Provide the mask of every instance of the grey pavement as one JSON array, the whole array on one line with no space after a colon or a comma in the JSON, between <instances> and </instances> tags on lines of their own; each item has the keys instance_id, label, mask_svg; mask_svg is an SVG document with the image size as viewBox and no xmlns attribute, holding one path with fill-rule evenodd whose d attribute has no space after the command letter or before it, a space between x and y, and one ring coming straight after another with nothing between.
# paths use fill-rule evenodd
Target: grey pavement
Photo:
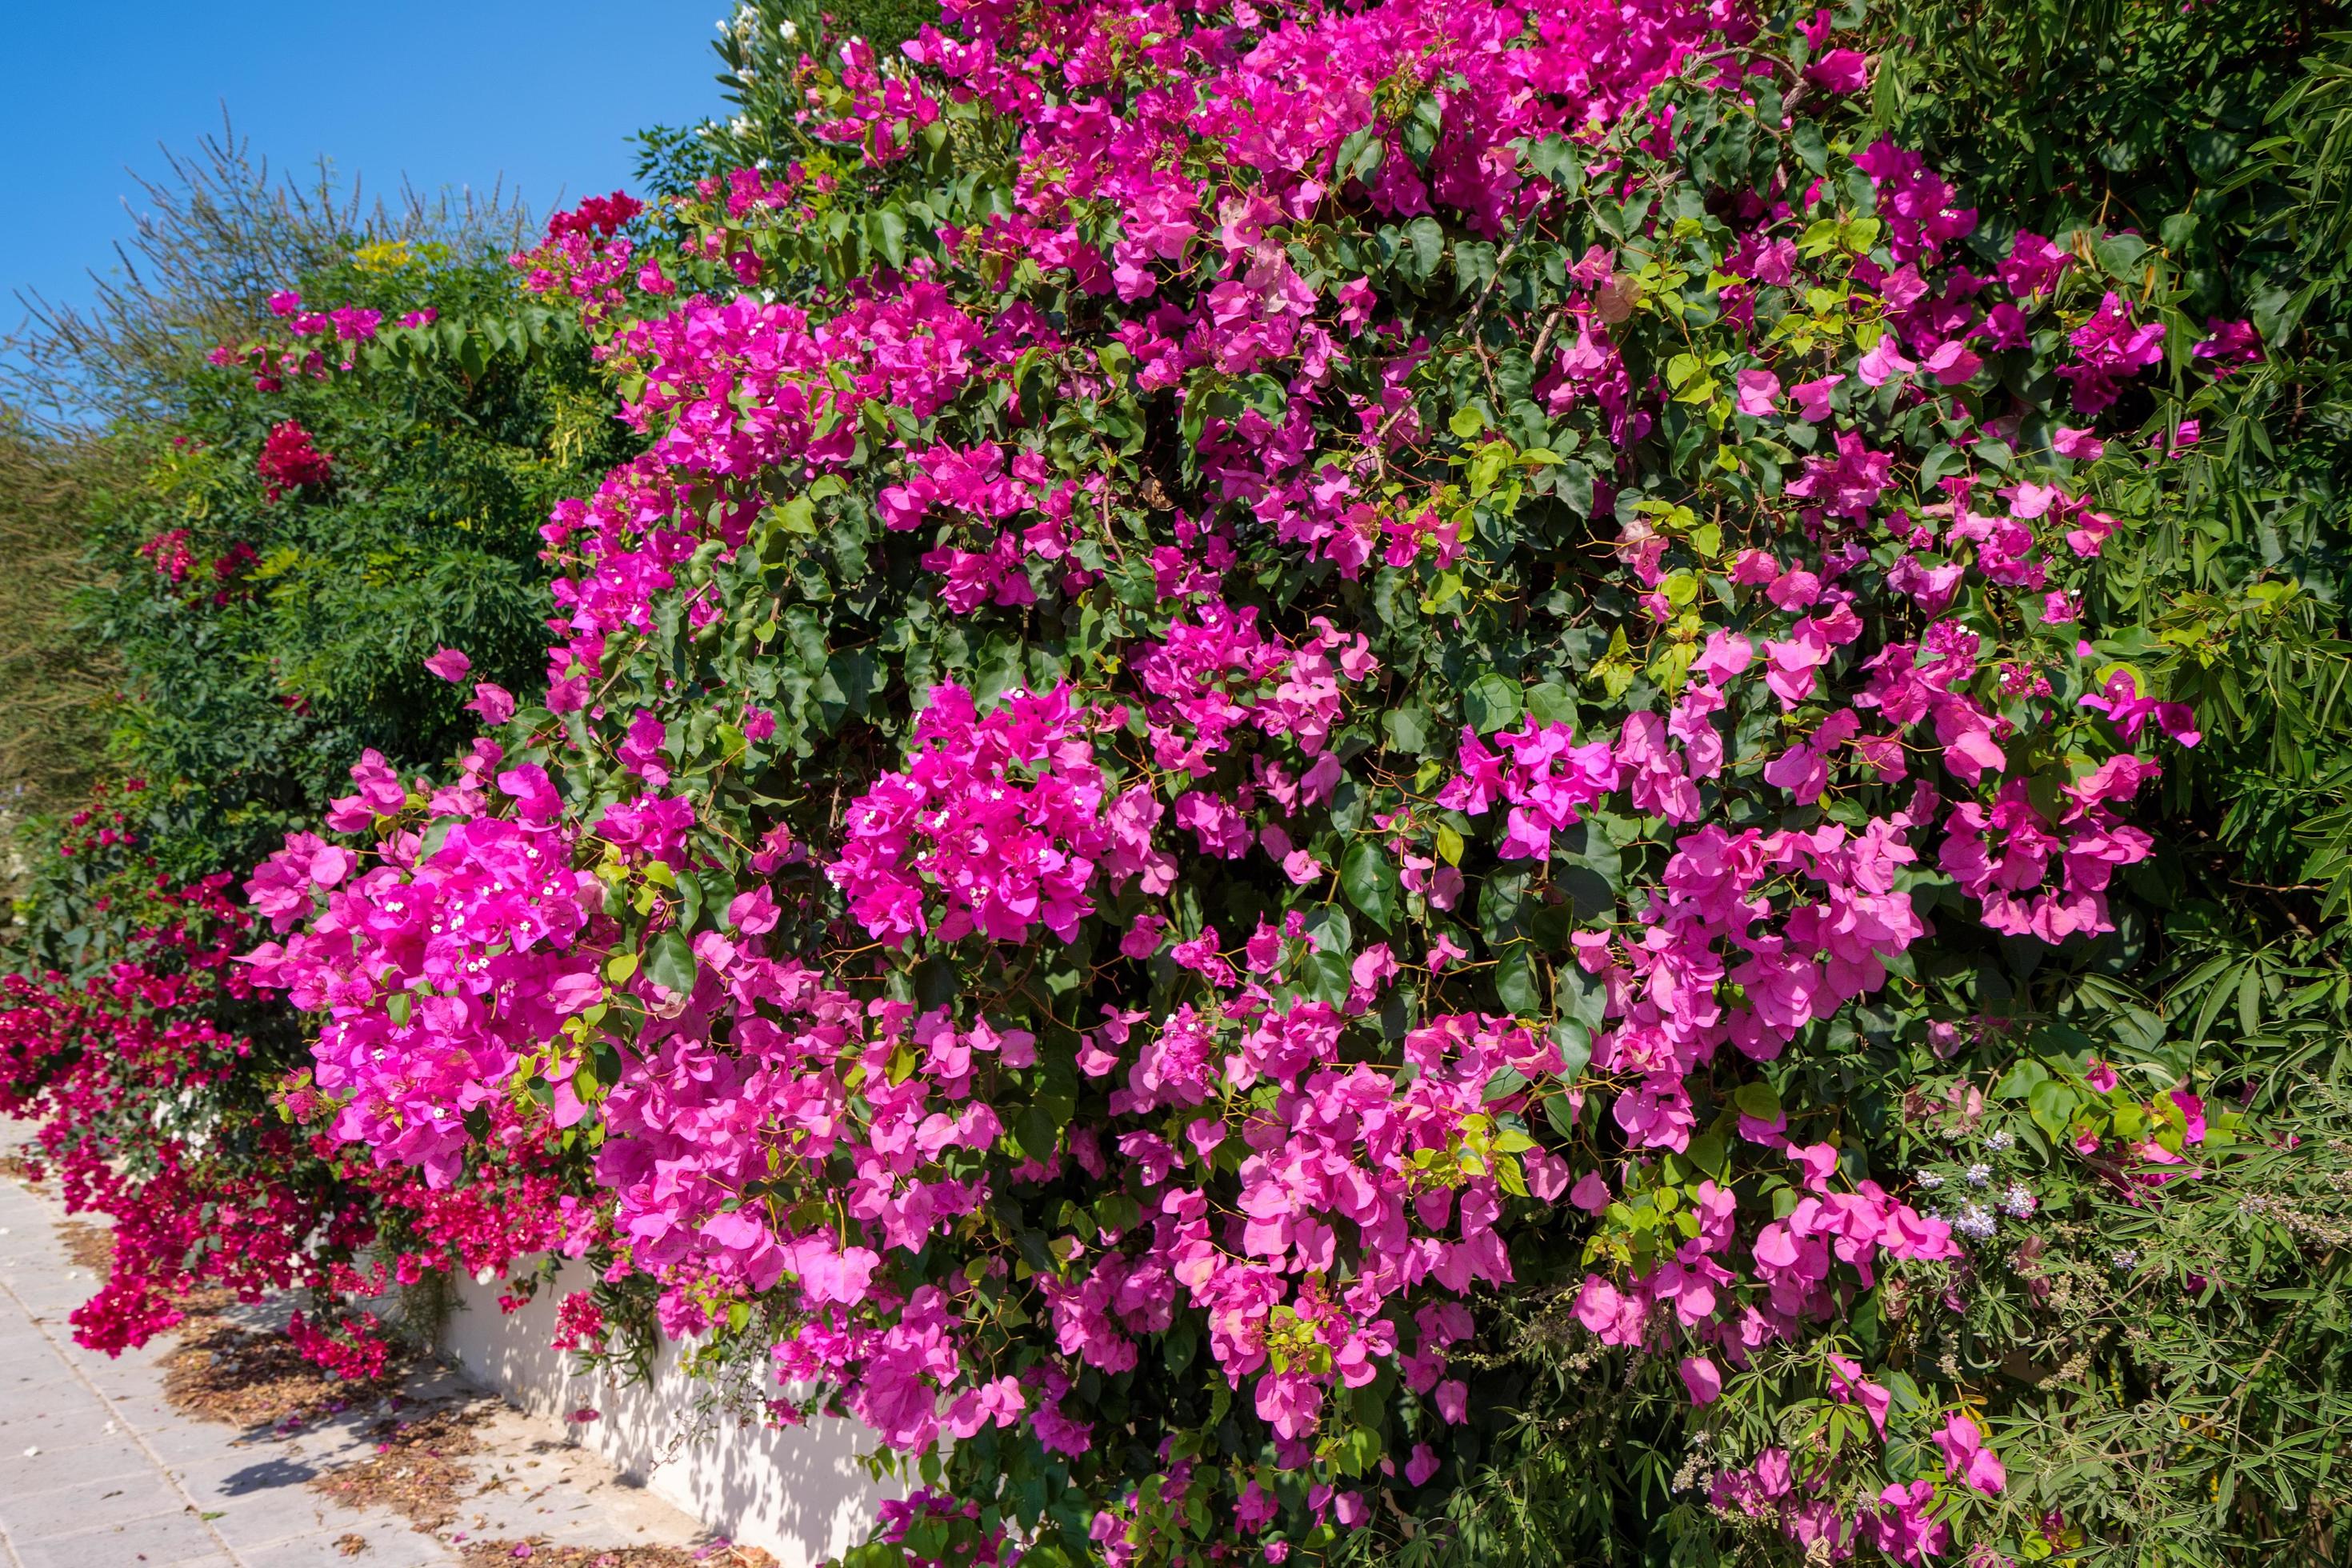
<instances>
[{"instance_id":1,"label":"grey pavement","mask_svg":"<svg viewBox=\"0 0 2352 1568\"><path fill-rule=\"evenodd\" d=\"M710 1539L693 1521L614 1473L552 1426L500 1407L479 1431L486 1451L468 1459L478 1489L461 1502L461 1517L436 1538L383 1508L351 1508L307 1484L322 1471L375 1452L363 1431L386 1407L373 1402L292 1433L200 1421L173 1412L163 1397L163 1362L173 1347L169 1336L114 1359L73 1344L68 1316L100 1283L68 1259L55 1231L62 1211L39 1190L0 1177L0 1565L9 1568L306 1568L358 1563L362 1568L456 1568L464 1542L499 1539L611 1549L633 1544L694 1545ZM423 1399L471 1394L444 1374L404 1392ZM0 1146L22 1141L22 1124L0 1123Z\"/></svg>"}]
</instances>

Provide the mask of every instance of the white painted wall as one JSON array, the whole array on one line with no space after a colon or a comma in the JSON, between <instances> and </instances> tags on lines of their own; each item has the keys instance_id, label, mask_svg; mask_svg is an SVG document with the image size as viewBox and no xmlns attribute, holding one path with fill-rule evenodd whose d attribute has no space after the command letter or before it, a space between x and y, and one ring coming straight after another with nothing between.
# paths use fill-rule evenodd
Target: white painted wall
<instances>
[{"instance_id":1,"label":"white painted wall","mask_svg":"<svg viewBox=\"0 0 2352 1568\"><path fill-rule=\"evenodd\" d=\"M499 1310L499 1287L461 1279L441 1345L471 1376L525 1411L560 1421L584 1406L602 1412L597 1422L566 1425L587 1447L730 1541L771 1551L784 1568L812 1568L866 1538L878 1503L899 1490L873 1484L856 1457L877 1447L875 1436L856 1423L821 1419L797 1429L773 1430L696 1412L698 1384L677 1370L677 1346L666 1344L649 1384L576 1375L572 1354L551 1349L557 1301L585 1283L580 1265L567 1264L556 1281L512 1316Z\"/></svg>"}]
</instances>

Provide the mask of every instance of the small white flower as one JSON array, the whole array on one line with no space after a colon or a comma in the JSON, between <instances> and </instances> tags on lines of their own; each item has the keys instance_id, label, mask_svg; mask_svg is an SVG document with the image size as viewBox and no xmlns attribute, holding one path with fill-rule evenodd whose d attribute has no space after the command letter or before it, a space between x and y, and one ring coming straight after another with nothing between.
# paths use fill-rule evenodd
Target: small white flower
<instances>
[{"instance_id":1,"label":"small white flower","mask_svg":"<svg viewBox=\"0 0 2352 1568\"><path fill-rule=\"evenodd\" d=\"M1922 1170L1915 1173L1915 1181L1923 1190L1933 1191L1939 1189L1944 1185L1946 1178L1939 1173L1930 1170Z\"/></svg>"},{"instance_id":2,"label":"small white flower","mask_svg":"<svg viewBox=\"0 0 2352 1568\"><path fill-rule=\"evenodd\" d=\"M2119 1271L2128 1271L2135 1268L2138 1261L2138 1253L2134 1249L2121 1249L2115 1252L2112 1257L2113 1267Z\"/></svg>"},{"instance_id":3,"label":"small white flower","mask_svg":"<svg viewBox=\"0 0 2352 1568\"><path fill-rule=\"evenodd\" d=\"M1986 1148L1996 1153L2007 1152L2014 1146L2015 1140L2013 1134L2006 1131L1999 1131L1990 1134L1986 1141Z\"/></svg>"},{"instance_id":4,"label":"small white flower","mask_svg":"<svg viewBox=\"0 0 2352 1568\"><path fill-rule=\"evenodd\" d=\"M781 38L788 43L798 37L798 28L793 21L787 19L778 24L778 32Z\"/></svg>"},{"instance_id":5,"label":"small white flower","mask_svg":"<svg viewBox=\"0 0 2352 1568\"><path fill-rule=\"evenodd\" d=\"M1991 1172L1990 1165L1982 1163L1973 1163L1963 1171L1963 1178L1970 1187L1982 1188L1990 1181Z\"/></svg>"},{"instance_id":6,"label":"small white flower","mask_svg":"<svg viewBox=\"0 0 2352 1568\"><path fill-rule=\"evenodd\" d=\"M2000 1205L2003 1211L2015 1217L2022 1218L2032 1214L2036 1206L2036 1200L2030 1189L2022 1183L2011 1183L2006 1191Z\"/></svg>"},{"instance_id":7,"label":"small white flower","mask_svg":"<svg viewBox=\"0 0 2352 1568\"><path fill-rule=\"evenodd\" d=\"M1982 1240L1990 1238L1997 1231L1998 1222L1992 1211L1981 1205L1971 1204L1965 1206L1952 1224L1953 1229L1972 1239Z\"/></svg>"}]
</instances>

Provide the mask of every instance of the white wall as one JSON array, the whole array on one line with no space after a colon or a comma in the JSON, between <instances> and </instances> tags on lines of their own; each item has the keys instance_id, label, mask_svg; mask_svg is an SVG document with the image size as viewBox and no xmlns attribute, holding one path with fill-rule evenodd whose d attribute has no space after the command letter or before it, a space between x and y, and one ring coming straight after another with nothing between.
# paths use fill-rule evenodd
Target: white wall
<instances>
[{"instance_id":1,"label":"white wall","mask_svg":"<svg viewBox=\"0 0 2352 1568\"><path fill-rule=\"evenodd\" d=\"M502 1286L461 1279L441 1345L474 1378L528 1412L564 1422L587 1447L729 1540L772 1552L783 1568L810 1568L866 1539L878 1502L901 1489L876 1486L856 1458L877 1446L874 1435L856 1423L820 1419L798 1429L772 1430L697 1411L697 1394L708 1387L677 1371L677 1346L666 1342L651 1382L624 1385L617 1377L576 1376L572 1354L551 1349L557 1301L585 1283L580 1265L567 1264L556 1282L511 1316L497 1306ZM585 1406L602 1413L593 1423L570 1424L568 1415Z\"/></svg>"}]
</instances>

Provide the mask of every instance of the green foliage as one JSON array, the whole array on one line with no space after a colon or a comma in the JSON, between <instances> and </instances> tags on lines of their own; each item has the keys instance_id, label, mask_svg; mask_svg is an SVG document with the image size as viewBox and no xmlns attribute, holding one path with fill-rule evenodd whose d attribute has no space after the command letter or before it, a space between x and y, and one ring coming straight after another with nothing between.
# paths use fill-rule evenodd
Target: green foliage
<instances>
[{"instance_id":1,"label":"green foliage","mask_svg":"<svg viewBox=\"0 0 2352 1568\"><path fill-rule=\"evenodd\" d=\"M0 407L0 556L11 568L0 580L0 811L21 819L74 803L101 764L104 725L100 713L113 674L106 653L72 623L72 595L91 578L79 525L101 489L121 482L120 449L101 440L44 436Z\"/></svg>"},{"instance_id":2,"label":"green foliage","mask_svg":"<svg viewBox=\"0 0 2352 1568\"><path fill-rule=\"evenodd\" d=\"M521 317L500 276L482 268L380 281L347 267L299 280L311 300L389 300L398 309L440 300L444 318L429 330L363 353L360 369L258 394L232 371L198 388L170 442L157 443L143 485L95 520L96 546L115 568L115 584L89 603L96 631L127 666L115 742L120 765L158 780L172 815L166 862L190 869L248 862L342 785L345 769L363 747L409 763L446 752L467 733L467 695L423 668L422 660L444 644L467 650L478 679L521 686L535 679L546 606L537 528L554 500L578 486L590 460L612 458L612 438L593 427L584 353L576 333L533 313L538 336L504 330L499 316ZM254 460L269 429L296 418L335 462L330 485L268 502ZM138 553L171 529L184 529L195 565L186 584L174 583ZM243 549L251 561L215 582L210 564Z\"/></svg>"},{"instance_id":3,"label":"green foliage","mask_svg":"<svg viewBox=\"0 0 2352 1568\"><path fill-rule=\"evenodd\" d=\"M51 384L80 388L86 432L53 405L43 426L10 427L0 506L26 570L5 592L25 597L24 640L5 668L31 745L8 750L19 778L56 781L41 806L71 805L71 786L101 771L147 784L133 800L144 872L183 880L226 869L240 877L287 829L313 821L363 748L411 767L443 755L471 733L470 679L527 689L538 680L548 604L538 530L554 503L628 451L575 320L528 300L505 259L520 221L414 203L404 214L365 209L328 183L314 190L276 185L233 144L214 144L173 170L135 245L141 266L87 313L50 312L12 347ZM89 865L53 864L35 835L32 949L50 952L106 891ZM331 459L331 478L270 500L256 462L270 430L291 420ZM373 342L294 336L266 299L290 288L315 311L356 305L383 313ZM425 671L421 660L446 644L472 656L472 678L455 687ZM216 343L243 349L259 340L266 355L226 366L205 363ZM425 310L436 319L413 330L394 323Z\"/></svg>"}]
</instances>

